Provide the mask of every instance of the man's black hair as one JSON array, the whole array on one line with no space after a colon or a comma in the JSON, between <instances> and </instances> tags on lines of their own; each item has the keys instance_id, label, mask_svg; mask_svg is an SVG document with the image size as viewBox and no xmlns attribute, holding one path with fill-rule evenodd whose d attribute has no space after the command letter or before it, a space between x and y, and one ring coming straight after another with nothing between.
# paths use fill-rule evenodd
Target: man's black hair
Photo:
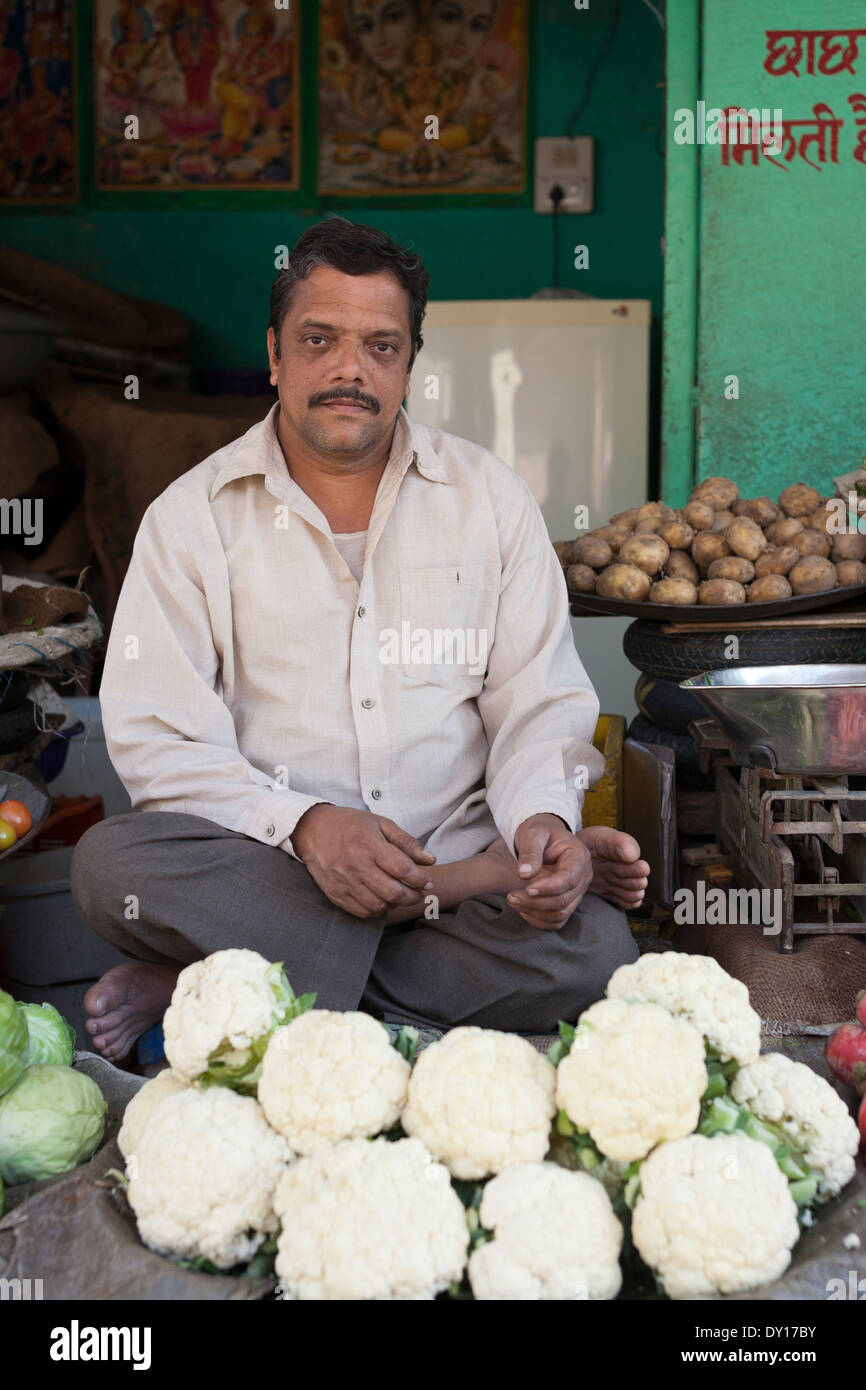
<instances>
[{"instance_id":1,"label":"man's black hair","mask_svg":"<svg viewBox=\"0 0 866 1390\"><path fill-rule=\"evenodd\" d=\"M306 278L316 266L329 266L349 275L365 275L390 272L408 293L411 346L407 370L410 370L423 341L421 327L426 310L429 277L420 255L407 251L380 229L369 225L353 223L335 214L307 229L292 248L287 266L279 272L271 287L269 327L275 330L275 357L280 357L280 338L283 320L289 308L296 283Z\"/></svg>"}]
</instances>

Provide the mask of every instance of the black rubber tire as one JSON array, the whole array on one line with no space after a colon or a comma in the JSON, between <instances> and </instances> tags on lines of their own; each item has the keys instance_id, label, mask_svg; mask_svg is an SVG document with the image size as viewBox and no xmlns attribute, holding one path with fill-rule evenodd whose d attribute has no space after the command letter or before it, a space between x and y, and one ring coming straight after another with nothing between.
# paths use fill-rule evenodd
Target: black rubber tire
<instances>
[{"instance_id":1,"label":"black rubber tire","mask_svg":"<svg viewBox=\"0 0 866 1390\"><path fill-rule=\"evenodd\" d=\"M714 782L713 775L700 772L700 757L697 747L689 734L677 733L661 728L639 712L632 720L627 729L627 737L643 743L661 745L670 749L674 754L677 785L686 790L701 790L712 789Z\"/></svg>"},{"instance_id":2,"label":"black rubber tire","mask_svg":"<svg viewBox=\"0 0 866 1390\"><path fill-rule=\"evenodd\" d=\"M714 670L747 666L817 664L866 664L866 628L840 628L800 627L781 629L734 627L713 633L665 634L659 624L639 618L628 627L623 636L623 650L628 660L645 675L677 683L691 676ZM726 655L728 639L732 636L738 638L739 654L735 660Z\"/></svg>"},{"instance_id":3,"label":"black rubber tire","mask_svg":"<svg viewBox=\"0 0 866 1390\"><path fill-rule=\"evenodd\" d=\"M675 683L641 674L635 686L634 696L640 712L659 728L678 734L687 734L689 724L695 720L707 717L707 713L695 696L682 689Z\"/></svg>"},{"instance_id":4,"label":"black rubber tire","mask_svg":"<svg viewBox=\"0 0 866 1390\"><path fill-rule=\"evenodd\" d=\"M39 731L35 721L35 707L29 699L14 708L0 713L0 754L17 751L36 737Z\"/></svg>"}]
</instances>

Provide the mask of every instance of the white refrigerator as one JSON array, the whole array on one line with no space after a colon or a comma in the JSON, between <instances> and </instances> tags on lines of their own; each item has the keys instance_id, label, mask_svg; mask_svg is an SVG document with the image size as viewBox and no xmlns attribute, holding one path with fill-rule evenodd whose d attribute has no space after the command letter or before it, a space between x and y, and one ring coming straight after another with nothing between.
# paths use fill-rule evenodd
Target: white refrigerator
<instances>
[{"instance_id":1,"label":"white refrigerator","mask_svg":"<svg viewBox=\"0 0 866 1390\"><path fill-rule=\"evenodd\" d=\"M533 299L430 302L423 327L424 346L415 364L407 410L411 417L485 446L516 470L529 486L541 507L552 541L575 537L575 508L586 508L589 529L604 524L612 514L647 501L647 460L650 302L641 300ZM638 674L623 655L621 639L629 618L593 617L571 619L577 649L600 698L602 713L634 714L634 686Z\"/></svg>"}]
</instances>

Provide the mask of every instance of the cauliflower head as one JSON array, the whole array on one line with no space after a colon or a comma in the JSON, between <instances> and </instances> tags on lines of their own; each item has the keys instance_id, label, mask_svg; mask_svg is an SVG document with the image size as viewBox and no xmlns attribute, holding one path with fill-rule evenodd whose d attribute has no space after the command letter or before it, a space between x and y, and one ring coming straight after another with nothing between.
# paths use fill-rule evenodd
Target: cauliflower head
<instances>
[{"instance_id":1,"label":"cauliflower head","mask_svg":"<svg viewBox=\"0 0 866 1390\"><path fill-rule=\"evenodd\" d=\"M202 1090L192 1087L160 1101L138 1143L127 1192L143 1242L158 1253L192 1258L203 1257L222 1270L249 1260L278 1224L273 1205L275 1187L293 1156L285 1139L270 1128L257 1101L219 1086Z\"/></svg>"},{"instance_id":2,"label":"cauliflower head","mask_svg":"<svg viewBox=\"0 0 866 1390\"><path fill-rule=\"evenodd\" d=\"M660 1275L667 1293L672 1299L693 1299L753 1289L778 1278L786 1269L799 1234L796 1204L768 1146L740 1134L711 1138L693 1135L658 1146L640 1167L641 1193L632 1216L632 1238L640 1256Z\"/></svg>"},{"instance_id":3,"label":"cauliflower head","mask_svg":"<svg viewBox=\"0 0 866 1390\"><path fill-rule=\"evenodd\" d=\"M654 1003L687 1020L699 1030L724 1062L734 1059L742 1065L756 1060L760 1050L760 1017L750 1004L747 987L724 970L714 958L670 950L659 953L645 953L637 962L619 967L611 977L606 992L608 997Z\"/></svg>"},{"instance_id":4,"label":"cauliflower head","mask_svg":"<svg viewBox=\"0 0 866 1390\"><path fill-rule=\"evenodd\" d=\"M511 1168L492 1179L485 1187L479 1214L483 1226L494 1233L494 1239L476 1248L469 1258L468 1273L476 1300L603 1300L616 1298L622 1281L619 1258L624 1233L603 1186L590 1176L546 1162Z\"/></svg>"},{"instance_id":5,"label":"cauliflower head","mask_svg":"<svg viewBox=\"0 0 866 1390\"><path fill-rule=\"evenodd\" d=\"M166 1098L187 1089L187 1083L176 1074L170 1067L166 1067L141 1087L128 1103L124 1112L122 1124L117 1136L117 1144L124 1158L129 1159L134 1153L156 1107Z\"/></svg>"},{"instance_id":6,"label":"cauliflower head","mask_svg":"<svg viewBox=\"0 0 866 1390\"><path fill-rule=\"evenodd\" d=\"M761 1119L778 1125L791 1140L794 1147L802 1152L811 1170L819 1177L819 1196L826 1198L836 1195L853 1178L859 1141L858 1129L844 1102L829 1083L807 1066L780 1053L768 1053L738 1071L731 1084L732 1097Z\"/></svg>"},{"instance_id":7,"label":"cauliflower head","mask_svg":"<svg viewBox=\"0 0 866 1390\"><path fill-rule=\"evenodd\" d=\"M265 1053L257 1097L271 1126L287 1138L296 1154L308 1156L344 1139L373 1136L395 1125L406 1101L410 1065L391 1044L387 1031L368 1013L315 1010L274 1031Z\"/></svg>"},{"instance_id":8,"label":"cauliflower head","mask_svg":"<svg viewBox=\"0 0 866 1390\"><path fill-rule=\"evenodd\" d=\"M219 951L182 969L163 1021L165 1055L176 1075L189 1082L200 1079L254 1094L261 1068L261 1059L274 1028L310 1008L316 996L308 994L296 1000L280 963L272 964L254 950L234 948Z\"/></svg>"},{"instance_id":9,"label":"cauliflower head","mask_svg":"<svg viewBox=\"0 0 866 1390\"><path fill-rule=\"evenodd\" d=\"M524 1039L516 1035L470 1026L454 1028L422 1052L412 1070L402 1122L406 1134L416 1137L460 1179L478 1179L518 1164L543 1161L549 1147L550 1128L555 1109L556 1073L551 1063Z\"/></svg>"},{"instance_id":10,"label":"cauliflower head","mask_svg":"<svg viewBox=\"0 0 866 1390\"><path fill-rule=\"evenodd\" d=\"M436 1162L419 1140L348 1139L286 1168L276 1190L275 1207L282 1224L275 1267L285 1297L302 1300L429 1300L462 1278L470 1235L463 1205L450 1183L447 1168Z\"/></svg>"},{"instance_id":11,"label":"cauliflower head","mask_svg":"<svg viewBox=\"0 0 866 1390\"><path fill-rule=\"evenodd\" d=\"M700 1118L701 1097L707 1085L704 1039L693 1025L653 1003L628 1003L620 999L605 999L591 1006L582 1016L570 1051L557 1068L557 1104L574 1124L587 1131L600 1150L611 1159L630 1161L645 1157L659 1141L677 1139L694 1131Z\"/></svg>"}]
</instances>

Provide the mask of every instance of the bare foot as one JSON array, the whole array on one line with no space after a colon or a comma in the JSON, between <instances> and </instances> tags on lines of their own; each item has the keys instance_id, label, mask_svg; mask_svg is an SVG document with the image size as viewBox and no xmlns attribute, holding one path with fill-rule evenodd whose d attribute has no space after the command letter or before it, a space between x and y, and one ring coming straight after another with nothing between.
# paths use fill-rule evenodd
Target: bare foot
<instances>
[{"instance_id":1,"label":"bare foot","mask_svg":"<svg viewBox=\"0 0 866 1390\"><path fill-rule=\"evenodd\" d=\"M588 890L626 910L635 909L641 905L648 884L649 864L640 858L640 846L633 836L606 826L591 826L576 832L592 855L593 877Z\"/></svg>"},{"instance_id":2,"label":"bare foot","mask_svg":"<svg viewBox=\"0 0 866 1390\"><path fill-rule=\"evenodd\" d=\"M169 1003L181 968L146 962L127 962L111 968L87 992L84 999L85 1007L90 1017L85 1025L93 1048L108 1061L116 1064L127 1059L139 1037L161 1019Z\"/></svg>"}]
</instances>

